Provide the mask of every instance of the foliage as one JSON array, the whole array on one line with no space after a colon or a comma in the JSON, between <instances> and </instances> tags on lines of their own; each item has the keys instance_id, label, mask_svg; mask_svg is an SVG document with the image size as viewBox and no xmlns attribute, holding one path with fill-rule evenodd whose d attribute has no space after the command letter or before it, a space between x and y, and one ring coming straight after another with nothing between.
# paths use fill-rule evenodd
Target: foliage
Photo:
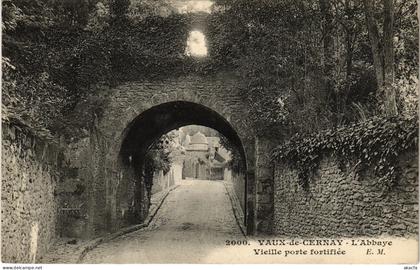
<instances>
[{"instance_id":1,"label":"foliage","mask_svg":"<svg viewBox=\"0 0 420 270\"><path fill-rule=\"evenodd\" d=\"M129 17L134 21L143 21L149 17L156 16L167 17L176 13L176 9L171 4L168 0L161 1L149 0L132 0L128 12Z\"/></svg>"},{"instance_id":2,"label":"foliage","mask_svg":"<svg viewBox=\"0 0 420 270\"><path fill-rule=\"evenodd\" d=\"M99 2L93 8L84 25L78 24L71 27L46 11L57 9L42 2L27 3L22 0L4 6L3 13L8 20L3 20L3 27L7 30L3 39L3 54L7 60L2 63L6 67L3 78L4 86L3 119L13 118L17 121L25 121L29 126L42 127L50 133L65 132L65 137L73 137L77 132L73 127L67 128L63 125L78 123L77 128L86 129L92 126L94 117L98 110L94 105L100 106L101 102L85 102L101 95L94 86L98 84L114 85L123 81L170 76L177 76L193 71L198 65L194 60L186 58L183 54L188 30L187 26L189 19L179 15L164 18L156 16L142 21L131 21L117 32L115 28L110 28L108 23L110 14L107 6ZM90 112L79 105L88 104ZM74 112L76 106L81 113ZM37 102L31 106L35 98ZM86 118L86 113L92 116ZM80 136L86 133L80 131ZM34 5L34 9L28 8Z\"/></svg>"},{"instance_id":3,"label":"foliage","mask_svg":"<svg viewBox=\"0 0 420 270\"><path fill-rule=\"evenodd\" d=\"M342 159L341 162L354 162L356 165L356 170L360 172L372 166L374 167L374 172L381 178L379 183L387 191L397 184L399 174L398 161L398 156L408 149L414 149L418 143L418 117L407 119L400 117L380 118L376 117L360 123L344 127L315 134L309 137L298 135L294 136L291 140L282 145L277 147L273 152L273 159L287 164L298 172L301 186L307 187L313 174L318 167L320 161L326 156L333 155Z\"/></svg>"},{"instance_id":4,"label":"foliage","mask_svg":"<svg viewBox=\"0 0 420 270\"><path fill-rule=\"evenodd\" d=\"M244 82L243 93L250 107L251 115L256 129L260 132L265 130L292 134L296 132L308 134L315 131L360 121L358 108L364 107L366 114L371 116L380 114L376 97L377 85L372 56L362 1L347 0L341 1L332 0L320 1L254 1L240 0L228 1L218 0L218 4L223 7L211 18L216 34L212 36L211 53L222 64L235 67ZM417 78L418 40L418 26L415 2L395 1L395 32L396 40L395 63L400 66L396 72L397 81L402 80L396 87L403 93L400 106L411 108L406 113L413 116L415 89L419 85L412 78ZM320 6L320 2L328 2L331 20L330 25L326 26L324 13ZM330 51L328 56L324 49L326 37L331 37ZM382 6L377 4L374 11L376 18L381 18ZM407 95L411 102L407 107ZM327 66L330 70L324 73Z\"/></svg>"},{"instance_id":5,"label":"foliage","mask_svg":"<svg viewBox=\"0 0 420 270\"><path fill-rule=\"evenodd\" d=\"M162 171L166 175L169 171L174 158L172 153L176 150L176 146L175 139L177 134L170 132L163 135L150 146L148 151L146 155L145 167L147 171L151 172L153 175L153 172Z\"/></svg>"},{"instance_id":6,"label":"foliage","mask_svg":"<svg viewBox=\"0 0 420 270\"><path fill-rule=\"evenodd\" d=\"M186 28L187 20L179 16L172 16L167 18L157 17L152 17L147 20L139 22L134 22L117 33L110 32L113 45L112 52L112 64L114 81L118 81L137 80L147 78L156 78L173 74L179 75L183 74L184 58L182 54L185 46L184 44L187 37L187 32Z\"/></svg>"},{"instance_id":7,"label":"foliage","mask_svg":"<svg viewBox=\"0 0 420 270\"><path fill-rule=\"evenodd\" d=\"M112 26L118 30L122 29L129 23L128 12L130 5L130 0L110 0L110 22Z\"/></svg>"},{"instance_id":8,"label":"foliage","mask_svg":"<svg viewBox=\"0 0 420 270\"><path fill-rule=\"evenodd\" d=\"M169 1L135 1L121 0L103 1L91 0L58 1L24 0L5 0L3 4L3 54L7 59L4 81L7 97L3 105L4 117L23 119L34 126L41 126L54 132L65 130L63 123L84 123L84 129L92 126L91 118L73 112L77 106L100 94L94 84L115 85L126 81L147 79L151 80L195 73L204 75L233 70L241 79L242 100L249 105L251 123L256 132L276 136L280 132L290 135L297 132L308 134L315 131L351 123L378 113L375 97L376 85L373 63L361 2L352 0L328 0L331 5L332 27L326 29L323 15L318 0L302 1L266 1L249 0L217 1L213 14L199 13L178 14ZM395 37L396 88L400 89L399 105L404 115L412 115L417 109L417 95L418 23L415 17L415 4L397 0L396 4ZM187 57L184 53L189 30L199 27L207 37L210 58L198 59ZM326 57L322 45L325 35L332 35L334 50L331 59ZM35 111L44 109L37 105L33 107L29 106L34 96L45 101L45 113ZM89 102L89 112L93 115L97 114L101 101ZM332 66L331 76L326 77L324 72L326 64ZM14 99L21 99L26 112L18 106ZM332 83L332 94L328 89L325 82ZM381 13L379 7L374 14Z\"/></svg>"},{"instance_id":9,"label":"foliage","mask_svg":"<svg viewBox=\"0 0 420 270\"><path fill-rule=\"evenodd\" d=\"M109 17L110 19L109 7L104 4L105 3L99 2L96 5L94 10L89 16L86 27L86 30L91 31L95 31L99 32L109 27Z\"/></svg>"},{"instance_id":10,"label":"foliage","mask_svg":"<svg viewBox=\"0 0 420 270\"><path fill-rule=\"evenodd\" d=\"M48 73L35 74L24 76L17 71L15 66L11 64L8 58L2 58L3 81L2 94L2 118L4 122L16 122L32 128L37 135L43 137L51 137L51 132L47 129L50 122L60 116L63 108L67 102L67 90L64 88L51 82Z\"/></svg>"},{"instance_id":11,"label":"foliage","mask_svg":"<svg viewBox=\"0 0 420 270\"><path fill-rule=\"evenodd\" d=\"M419 34L418 30L419 26L416 16L417 5L413 2L407 1L401 1L397 7L395 23L395 61L396 65L395 69L396 75L394 87L399 90L398 101L398 111L407 116L417 114L418 110L418 91L419 83L418 79L419 69L418 61L419 57Z\"/></svg>"},{"instance_id":12,"label":"foliage","mask_svg":"<svg viewBox=\"0 0 420 270\"><path fill-rule=\"evenodd\" d=\"M221 147L222 146L231 153L231 159L228 164L229 168L233 171L237 173L242 172L245 170L244 165L244 161L237 147L234 146L229 139L226 138L223 134L219 134Z\"/></svg>"},{"instance_id":13,"label":"foliage","mask_svg":"<svg viewBox=\"0 0 420 270\"><path fill-rule=\"evenodd\" d=\"M89 10L95 1L68 1L64 2L56 1L38 1L17 0L3 2L3 55L7 61L3 63L3 92L2 117L3 121L11 121L25 124L33 129L39 135L61 135L64 130L72 130L68 128L62 128L68 115L80 101L84 101L90 93L91 85L101 81L109 75L102 72L108 66L107 62L110 58L106 56L107 50L99 51L95 48L105 43L106 37L96 32L87 32L83 30ZM84 122L85 127L93 126L80 115L75 122ZM83 2L82 9L79 2Z\"/></svg>"},{"instance_id":14,"label":"foliage","mask_svg":"<svg viewBox=\"0 0 420 270\"><path fill-rule=\"evenodd\" d=\"M83 102L91 92L91 85L100 82L109 76L106 67L110 67L108 52L95 49L98 45L98 37L79 31L60 31L60 29L38 29L33 37L22 39L6 37L3 41L3 53L8 56L8 62L3 62L5 66L3 80L4 85L3 92L3 105L8 111L2 115L3 119L12 118L17 121L24 122L33 128L42 127L53 134L63 130L54 128L66 121L66 117L78 103ZM89 122L81 116L75 122L84 122L85 126L90 126L92 122ZM76 42L82 38L85 42Z\"/></svg>"},{"instance_id":15,"label":"foliage","mask_svg":"<svg viewBox=\"0 0 420 270\"><path fill-rule=\"evenodd\" d=\"M218 35L228 41L213 45L218 53L225 52L226 58L218 57L224 64L234 66L244 82L243 91L244 100L249 103L252 120L255 124L255 129L261 131L274 131L292 121L291 114L295 120L299 117L298 111L302 112L309 109L315 109L324 103L318 94L311 94L316 83L311 75L321 71L319 54L311 54L320 50L319 14L313 9L314 1L299 3L292 1L242 1L238 0L228 4L223 12L218 13L219 18L214 19L218 24L225 25L224 29L220 27L216 31L224 30L226 32ZM307 96L306 101L301 98Z\"/></svg>"}]
</instances>

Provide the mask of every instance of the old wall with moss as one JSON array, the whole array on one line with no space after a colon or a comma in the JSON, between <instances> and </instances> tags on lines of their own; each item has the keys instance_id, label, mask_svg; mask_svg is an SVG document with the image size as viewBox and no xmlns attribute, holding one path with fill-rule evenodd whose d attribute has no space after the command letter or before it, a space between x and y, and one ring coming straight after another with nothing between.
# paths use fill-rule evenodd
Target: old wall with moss
<instances>
[{"instance_id":1,"label":"old wall with moss","mask_svg":"<svg viewBox=\"0 0 420 270\"><path fill-rule=\"evenodd\" d=\"M59 212L59 201L57 196L57 186L60 181L60 175L58 169L61 165L62 157L58 147L50 144L46 141L31 134L24 128L16 126L2 125L2 188L1 192L2 230L2 262L10 262L33 263L39 261L56 238L57 224Z\"/></svg>"},{"instance_id":2,"label":"old wall with moss","mask_svg":"<svg viewBox=\"0 0 420 270\"><path fill-rule=\"evenodd\" d=\"M371 236L387 235L398 236L412 236L418 234L418 160L416 151L410 151L399 156L400 178L398 182L391 190L385 191L379 177L375 175L373 168L368 168L362 175L356 171L354 166L341 166L336 158L330 157L324 157L307 187L303 187L299 182L299 177L296 170L291 169L287 164L279 163L275 164L274 193L274 232L278 235L294 237L334 237Z\"/></svg>"}]
</instances>

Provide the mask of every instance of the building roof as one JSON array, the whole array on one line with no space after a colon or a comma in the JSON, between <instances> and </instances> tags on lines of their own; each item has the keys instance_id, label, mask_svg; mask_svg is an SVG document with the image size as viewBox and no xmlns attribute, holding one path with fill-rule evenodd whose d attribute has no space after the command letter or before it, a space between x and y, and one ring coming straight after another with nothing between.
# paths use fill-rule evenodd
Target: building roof
<instances>
[{"instance_id":1,"label":"building roof","mask_svg":"<svg viewBox=\"0 0 420 270\"><path fill-rule=\"evenodd\" d=\"M183 141L182 145L186 147L190 144L191 141L191 137L187 134L185 137L184 141Z\"/></svg>"},{"instance_id":2,"label":"building roof","mask_svg":"<svg viewBox=\"0 0 420 270\"><path fill-rule=\"evenodd\" d=\"M198 132L192 136L191 139L190 144L204 144L208 145L208 141L205 135L204 135L200 132Z\"/></svg>"}]
</instances>

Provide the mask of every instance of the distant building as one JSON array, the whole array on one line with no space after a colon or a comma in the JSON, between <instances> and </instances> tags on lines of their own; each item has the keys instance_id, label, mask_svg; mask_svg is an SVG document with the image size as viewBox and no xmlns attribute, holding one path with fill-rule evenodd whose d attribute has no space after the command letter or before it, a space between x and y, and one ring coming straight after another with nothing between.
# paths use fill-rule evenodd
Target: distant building
<instances>
[{"instance_id":1,"label":"distant building","mask_svg":"<svg viewBox=\"0 0 420 270\"><path fill-rule=\"evenodd\" d=\"M224 170L228 161L230 160L229 152L220 145L220 137L207 137L199 131L190 137L187 133L182 143L182 144L185 149L185 156L182 169L182 179L194 179L223 180L224 176Z\"/></svg>"}]
</instances>

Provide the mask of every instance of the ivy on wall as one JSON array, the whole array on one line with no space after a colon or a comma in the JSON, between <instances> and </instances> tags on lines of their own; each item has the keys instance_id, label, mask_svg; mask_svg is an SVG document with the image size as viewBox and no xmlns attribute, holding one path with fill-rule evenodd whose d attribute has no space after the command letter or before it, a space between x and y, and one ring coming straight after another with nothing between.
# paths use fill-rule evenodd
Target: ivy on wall
<instances>
[{"instance_id":1,"label":"ivy on wall","mask_svg":"<svg viewBox=\"0 0 420 270\"><path fill-rule=\"evenodd\" d=\"M335 17L346 26L335 25L330 35L337 35L337 59L331 59L335 67L333 82L335 86L333 94L325 84L323 63L327 63L322 45L325 35L322 25L324 18L317 0L305 1L284 1L216 0L212 14L202 13L177 14L168 1L85 1L5 0L3 4L3 94L2 119L12 118L36 129L43 129L55 135L64 131L79 129L83 132L67 132L63 136L77 139L74 134L84 134L93 125L91 120L100 115L102 88L94 85L114 86L127 81L152 80L194 74L206 75L228 71L239 77L238 85L243 101L249 108L249 116L244 123L260 135L274 137L281 133L286 137L297 132L306 134L340 125L358 121L376 114L376 101L371 97L377 91L364 15L359 3L353 7L346 7L337 2ZM417 65L418 37L415 5L400 3L396 15L396 65L397 85L401 92L402 106L412 113L417 112ZM185 55L188 35L191 30L201 30L206 38L209 55L203 58L193 58ZM81 106L86 114L75 113Z\"/></svg>"},{"instance_id":2,"label":"ivy on wall","mask_svg":"<svg viewBox=\"0 0 420 270\"><path fill-rule=\"evenodd\" d=\"M272 155L273 161L287 164L292 169L297 171L300 185L307 188L313 175L318 168L321 160L325 157L330 156L337 157L342 166L348 163L353 163L357 173L363 173L368 168L373 167L375 173L379 178L378 184L382 186L384 191L388 191L398 183L399 172L398 161L398 156L409 149L415 149L418 143L418 117L407 119L399 117L380 118L376 117L363 122L326 131L308 136L295 135L292 139L274 149Z\"/></svg>"},{"instance_id":3,"label":"ivy on wall","mask_svg":"<svg viewBox=\"0 0 420 270\"><path fill-rule=\"evenodd\" d=\"M70 130L74 130L74 123L77 123L77 128L81 130L91 127L93 117L86 117L87 114L95 115L102 104L88 101L93 97L101 96L96 85L116 85L127 81L158 80L162 78L175 77L193 73L208 74L219 70L210 58L198 59L184 55L188 35L197 21L206 21L206 14L174 14L166 17L152 16L140 21L131 20L122 28L115 29L106 24L101 28L66 28L59 25L37 25L28 30L26 25L20 24L8 31L3 41L3 67L5 75L3 79L4 87L3 114L2 119L12 118L37 130L44 128L48 134L62 133L70 139L80 132L66 132L65 124L70 123ZM87 113L75 113L75 107L84 103L90 103L82 110Z\"/></svg>"}]
</instances>

